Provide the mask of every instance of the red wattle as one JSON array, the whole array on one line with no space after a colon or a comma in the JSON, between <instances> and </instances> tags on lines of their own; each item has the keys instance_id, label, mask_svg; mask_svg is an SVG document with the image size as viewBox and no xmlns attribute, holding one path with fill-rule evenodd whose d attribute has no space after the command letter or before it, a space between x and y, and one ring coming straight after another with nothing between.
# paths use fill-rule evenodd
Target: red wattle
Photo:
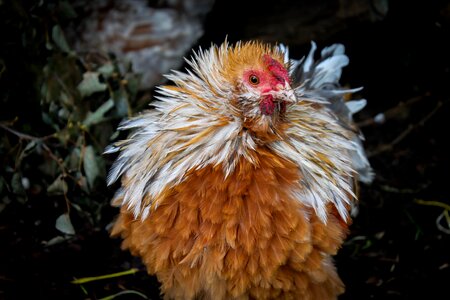
<instances>
[{"instance_id":1,"label":"red wattle","mask_svg":"<svg viewBox=\"0 0 450 300\"><path fill-rule=\"evenodd\" d=\"M273 96L271 95L266 95L268 96L264 96L263 100L260 102L260 106L261 112L263 115L271 115L274 113L275 109L275 104L273 100Z\"/></svg>"}]
</instances>

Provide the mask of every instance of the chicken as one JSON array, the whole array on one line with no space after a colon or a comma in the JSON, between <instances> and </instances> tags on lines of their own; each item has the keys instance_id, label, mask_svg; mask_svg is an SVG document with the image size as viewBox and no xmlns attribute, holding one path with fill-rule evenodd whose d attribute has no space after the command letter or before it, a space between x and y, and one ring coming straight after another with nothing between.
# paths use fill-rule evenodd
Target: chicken
<instances>
[{"instance_id":1,"label":"chicken","mask_svg":"<svg viewBox=\"0 0 450 300\"><path fill-rule=\"evenodd\" d=\"M114 196L113 204L122 207L111 234L123 238L122 247L141 257L150 274L155 274L161 283L161 291L166 299L334 299L345 290L332 260L346 236L350 220L349 209L355 200L354 190L359 168L366 168L370 178L371 170L362 148L359 133L352 123L351 112L361 108L363 100L347 104L342 101L342 95L356 91L338 88L341 70L349 61L340 44L323 49L321 57L316 63L313 58L315 43L308 57L300 61L289 60L286 47L253 42L238 43L233 46L226 43L193 54L186 73L175 71L166 77L174 84L160 87L158 99L152 103L155 108L122 123L119 130L133 130L129 137L108 147L106 153L120 152L109 174L109 185L121 178L121 187ZM335 108L342 110L345 114L336 115Z\"/></svg>"}]
</instances>

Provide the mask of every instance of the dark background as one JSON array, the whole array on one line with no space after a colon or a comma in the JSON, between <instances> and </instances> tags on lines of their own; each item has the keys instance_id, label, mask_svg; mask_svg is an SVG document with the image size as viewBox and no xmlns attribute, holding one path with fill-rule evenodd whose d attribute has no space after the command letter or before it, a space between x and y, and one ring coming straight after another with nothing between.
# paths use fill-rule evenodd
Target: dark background
<instances>
[{"instance_id":1,"label":"dark background","mask_svg":"<svg viewBox=\"0 0 450 300\"><path fill-rule=\"evenodd\" d=\"M359 213L354 219L349 236L336 258L338 270L348 289L341 299L444 299L450 282L450 235L438 228L436 221L449 205L448 181L450 168L448 138L450 70L450 3L446 1L360 1L362 11L341 1L252 1L218 0L205 20L205 33L198 44L204 48L213 43L221 43L227 35L230 42L253 39L289 44L292 57L299 58L308 53L311 38L321 48L336 42L344 43L351 64L344 69L342 83L353 87L364 86L359 95L369 100L367 107L355 117L366 138L365 146L376 174L375 182L361 186ZM24 201L8 186L15 174L17 153L11 145L20 138L0 128L3 146L0 151L2 168L2 204L0 212L0 299L98 299L124 291L134 290L158 300L158 285L155 279L147 276L139 260L120 250L120 241L109 238L106 228L118 211L106 204L114 192L103 184L87 196L104 204L96 206L82 205L82 213L72 214L76 235L63 242L50 246L42 244L58 234L53 222L63 210L60 198L46 196L44 192L25 192ZM25 26L40 26L45 19L49 24L55 21L44 7L34 11L36 19L25 17L33 4L13 0L12 4L0 4L0 18L4 21L2 39L0 84L1 102L0 122L8 122L18 116L20 120L8 127L31 135L44 136L53 131L40 120L40 105L37 79L49 53L39 43L19 47L18 40L31 31ZM137 274L76 285L70 283L75 278L97 276L126 270L132 267L140 269ZM30 161L28 173L31 181L39 181L40 172ZM387 120L382 124L374 124L372 117L384 112ZM127 294L119 299L141 299L135 294ZM88 222L86 215L97 215L96 222ZM107 156L105 169L109 166L112 158ZM445 227L445 215L440 224Z\"/></svg>"}]
</instances>

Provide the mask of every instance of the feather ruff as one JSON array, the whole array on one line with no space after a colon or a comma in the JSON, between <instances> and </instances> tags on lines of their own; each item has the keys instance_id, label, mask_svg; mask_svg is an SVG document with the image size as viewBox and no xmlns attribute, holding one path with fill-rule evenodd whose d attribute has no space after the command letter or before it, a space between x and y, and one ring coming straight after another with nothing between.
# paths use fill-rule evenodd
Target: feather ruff
<instances>
[{"instance_id":1,"label":"feather ruff","mask_svg":"<svg viewBox=\"0 0 450 300\"><path fill-rule=\"evenodd\" d=\"M147 216L151 206L157 208L159 200L166 191L185 180L189 171L202 169L207 166L221 166L226 177L232 173L238 161L243 158L256 166L255 152L256 146L264 143L245 129L245 121L240 112L229 102L234 99L233 86L223 70L232 69L233 63L246 56L257 57L258 53L275 52L283 61L283 53L276 48L272 49L253 43L239 44L232 48L225 42L221 47L213 46L210 50L195 52L192 59L188 61L192 69L184 73L176 71L166 77L176 85L159 87L158 101L152 103L156 108L122 123L119 130L134 130L128 139L117 143L107 149L106 153L121 152L108 176L108 184L112 184L122 175L122 187L116 197L122 199L122 205L126 205L137 216ZM299 93L299 101L287 109L285 123L288 127L282 132L274 132L279 137L263 145L278 155L295 163L302 179L292 191L296 199L313 207L322 221L326 221L326 207L330 202L337 208L342 218L347 219L347 205L352 197L351 177L355 175L348 152L356 149L355 143L349 142L350 131L342 127L338 120L326 106L320 105L321 98L306 97L303 89L296 89Z\"/></svg>"}]
</instances>

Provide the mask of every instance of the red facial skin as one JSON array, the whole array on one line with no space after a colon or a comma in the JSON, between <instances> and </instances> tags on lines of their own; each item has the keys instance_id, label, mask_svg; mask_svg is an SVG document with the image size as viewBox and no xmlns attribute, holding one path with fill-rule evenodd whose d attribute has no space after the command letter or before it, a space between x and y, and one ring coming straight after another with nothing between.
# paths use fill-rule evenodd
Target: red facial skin
<instances>
[{"instance_id":1,"label":"red facial skin","mask_svg":"<svg viewBox=\"0 0 450 300\"><path fill-rule=\"evenodd\" d=\"M280 84L284 85L287 82L289 82L289 76L288 72L284 66L274 59L268 55L264 55L263 58L264 63L269 72L271 73L273 78L272 80L275 85Z\"/></svg>"},{"instance_id":2,"label":"red facial skin","mask_svg":"<svg viewBox=\"0 0 450 300\"><path fill-rule=\"evenodd\" d=\"M263 55L263 61L265 66L265 70L249 70L244 73L244 78L245 82L250 85L257 89L263 94L279 90L280 85L284 87L289 81L289 76L288 72L284 66L274 59L268 55ZM271 115L274 113L276 106L274 97L270 94L262 96L260 104L261 113L265 115ZM254 75L260 80L257 84L251 82L249 78ZM284 100L281 104L281 112L285 112L286 107Z\"/></svg>"}]
</instances>

